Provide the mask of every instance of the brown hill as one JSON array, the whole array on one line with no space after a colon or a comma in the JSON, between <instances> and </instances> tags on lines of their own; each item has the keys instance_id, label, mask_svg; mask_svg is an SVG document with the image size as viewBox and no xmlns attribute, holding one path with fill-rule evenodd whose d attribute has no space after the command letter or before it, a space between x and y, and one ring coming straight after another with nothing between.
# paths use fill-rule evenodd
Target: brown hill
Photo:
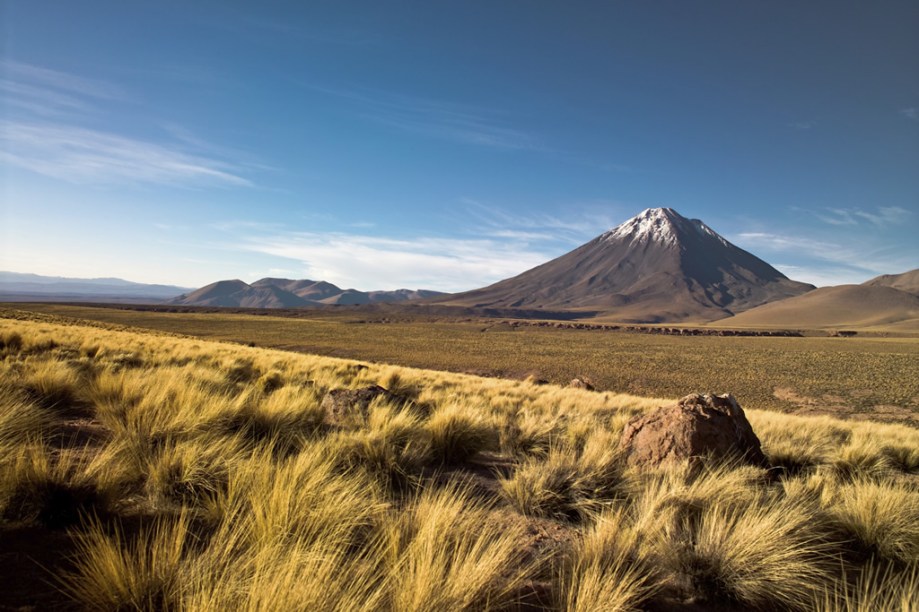
<instances>
[{"instance_id":1,"label":"brown hill","mask_svg":"<svg viewBox=\"0 0 919 612\"><path fill-rule=\"evenodd\" d=\"M727 241L700 220L684 218L671 208L649 209L565 255L511 278L484 288L447 297L444 303L475 307L570 309L603 311L606 317L626 322L675 322L716 320L759 305L810 291L813 286L790 280L770 265Z\"/></svg>"},{"instance_id":2,"label":"brown hill","mask_svg":"<svg viewBox=\"0 0 919 612\"><path fill-rule=\"evenodd\" d=\"M866 286L886 286L919 296L919 268L899 274L895 274L881 275L862 284Z\"/></svg>"},{"instance_id":3,"label":"brown hill","mask_svg":"<svg viewBox=\"0 0 919 612\"><path fill-rule=\"evenodd\" d=\"M761 306L717 322L715 326L740 327L814 328L833 328L848 327L857 328L890 326L903 330L919 328L919 297L888 286L862 285L844 285L820 288L806 294Z\"/></svg>"},{"instance_id":4,"label":"brown hill","mask_svg":"<svg viewBox=\"0 0 919 612\"><path fill-rule=\"evenodd\" d=\"M239 279L216 282L190 293L181 295L169 302L173 304L204 306L237 307L268 308L292 308L316 305L276 286L251 286Z\"/></svg>"},{"instance_id":5,"label":"brown hill","mask_svg":"<svg viewBox=\"0 0 919 612\"><path fill-rule=\"evenodd\" d=\"M402 289L393 291L379 291L365 292L352 289L343 290L333 284L323 281L282 279L278 278L263 278L250 285L240 280L219 281L187 294L180 295L168 303L185 305L256 308L286 308L315 307L338 304L348 305L390 302L401 302L446 295L435 291Z\"/></svg>"}]
</instances>

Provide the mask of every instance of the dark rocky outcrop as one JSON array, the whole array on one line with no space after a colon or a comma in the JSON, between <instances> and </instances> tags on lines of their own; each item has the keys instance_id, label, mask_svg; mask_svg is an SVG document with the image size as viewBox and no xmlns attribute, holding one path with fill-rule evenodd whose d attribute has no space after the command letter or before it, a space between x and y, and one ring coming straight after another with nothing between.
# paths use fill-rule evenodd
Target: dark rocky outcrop
<instances>
[{"instance_id":1,"label":"dark rocky outcrop","mask_svg":"<svg viewBox=\"0 0 919 612\"><path fill-rule=\"evenodd\" d=\"M634 418L626 425L619 443L630 465L653 467L671 461L689 460L696 461L708 456L718 459L733 459L761 467L768 467L768 462L762 451L759 441L739 404L732 395L692 394L681 398L677 403L654 410Z\"/></svg>"},{"instance_id":2,"label":"dark rocky outcrop","mask_svg":"<svg viewBox=\"0 0 919 612\"><path fill-rule=\"evenodd\" d=\"M403 398L378 385L372 385L356 389L335 389L328 392L323 399L321 406L324 412L326 421L333 424L339 424L355 418L364 418L368 416L371 403L378 398L395 403L405 403Z\"/></svg>"}]
</instances>

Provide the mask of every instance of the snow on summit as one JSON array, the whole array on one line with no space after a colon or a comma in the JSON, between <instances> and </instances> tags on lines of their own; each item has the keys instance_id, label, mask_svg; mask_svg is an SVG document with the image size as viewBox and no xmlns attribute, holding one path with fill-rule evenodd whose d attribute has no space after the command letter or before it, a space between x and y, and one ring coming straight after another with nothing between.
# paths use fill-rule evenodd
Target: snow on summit
<instances>
[{"instance_id":1,"label":"snow on summit","mask_svg":"<svg viewBox=\"0 0 919 612\"><path fill-rule=\"evenodd\" d=\"M606 233L604 237L609 241L629 239L631 243L653 241L669 245L676 245L680 242L679 234L691 231L710 236L725 244L726 240L700 220L694 219L690 220L682 216L672 208L649 208L632 218Z\"/></svg>"}]
</instances>

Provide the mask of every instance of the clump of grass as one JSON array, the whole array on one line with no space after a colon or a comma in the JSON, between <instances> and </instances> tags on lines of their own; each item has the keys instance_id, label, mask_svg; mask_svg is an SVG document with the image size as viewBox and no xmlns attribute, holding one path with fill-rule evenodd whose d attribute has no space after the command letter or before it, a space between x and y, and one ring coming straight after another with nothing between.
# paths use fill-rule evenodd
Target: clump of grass
<instances>
[{"instance_id":1,"label":"clump of grass","mask_svg":"<svg viewBox=\"0 0 919 612\"><path fill-rule=\"evenodd\" d=\"M255 365L251 359L241 358L236 358L225 369L225 377L230 383L237 384L243 384L250 383L256 380L261 376L261 372Z\"/></svg>"},{"instance_id":2,"label":"clump of grass","mask_svg":"<svg viewBox=\"0 0 919 612\"><path fill-rule=\"evenodd\" d=\"M88 388L87 393L90 402L96 407L98 416L103 419L107 416L116 413L122 413L127 408L137 406L150 391L148 377L139 372L115 372L111 370L102 370L92 381Z\"/></svg>"},{"instance_id":3,"label":"clump of grass","mask_svg":"<svg viewBox=\"0 0 919 612\"><path fill-rule=\"evenodd\" d=\"M229 481L229 471L226 465L234 463L233 449L225 443L216 447L212 446L204 448L187 444L170 446L157 456L154 464L149 467L147 473L146 490L156 508L165 508L186 506L199 508L209 503L213 504L217 497L226 493Z\"/></svg>"},{"instance_id":4,"label":"clump of grass","mask_svg":"<svg viewBox=\"0 0 919 612\"><path fill-rule=\"evenodd\" d=\"M53 461L43 447L37 445L21 449L16 457L5 462L3 473L3 520L16 523L38 524L51 529L63 529L79 523L82 518L104 510L106 501L95 482L82 471L78 461L68 454L61 454Z\"/></svg>"},{"instance_id":5,"label":"clump of grass","mask_svg":"<svg viewBox=\"0 0 919 612\"><path fill-rule=\"evenodd\" d=\"M567 521L577 521L581 517L578 492L574 487L578 473L576 464L569 455L559 452L550 452L549 457L544 460L534 459L526 460L518 466L512 477L500 480L502 495L519 512L528 516L550 518Z\"/></svg>"},{"instance_id":6,"label":"clump of grass","mask_svg":"<svg viewBox=\"0 0 919 612\"><path fill-rule=\"evenodd\" d=\"M714 503L701 510L695 520L685 521L673 538L657 541L659 560L692 594L703 601L729 603L751 606L757 609L800 609L828 584L831 578L830 550L816 510L804 504L764 497L746 508L731 504Z\"/></svg>"},{"instance_id":7,"label":"clump of grass","mask_svg":"<svg viewBox=\"0 0 919 612\"><path fill-rule=\"evenodd\" d=\"M919 565L913 565L899 571L892 566L869 561L858 577L854 585L849 585L844 578L837 581L832 588L828 588L816 597L812 608L817 612L839 612L892 611L912 612L919 609Z\"/></svg>"},{"instance_id":8,"label":"clump of grass","mask_svg":"<svg viewBox=\"0 0 919 612\"><path fill-rule=\"evenodd\" d=\"M919 473L919 448L902 445L889 445L882 448L881 452L892 468L901 472L909 474L915 474Z\"/></svg>"},{"instance_id":9,"label":"clump of grass","mask_svg":"<svg viewBox=\"0 0 919 612\"><path fill-rule=\"evenodd\" d=\"M500 481L501 489L506 500L523 515L569 521L581 521L626 495L622 460L616 446L610 446L611 433L604 432L589 437L580 454L567 447L553 447L546 459L532 458L523 461L517 468L513 475Z\"/></svg>"},{"instance_id":10,"label":"clump of grass","mask_svg":"<svg viewBox=\"0 0 919 612\"><path fill-rule=\"evenodd\" d=\"M534 561L527 562L519 543L525 538L524 528L519 524L503 524L496 522L488 509L475 501L468 489L461 484L453 484L437 490L426 490L410 503L408 510L391 526L388 579L392 581L389 610L479 610L508 608L514 603L525 581L537 572L538 566Z\"/></svg>"},{"instance_id":11,"label":"clump of grass","mask_svg":"<svg viewBox=\"0 0 919 612\"><path fill-rule=\"evenodd\" d=\"M139 368L144 365L144 360L142 356L135 352L122 352L108 356L107 360L111 368L115 371L119 371L127 369Z\"/></svg>"},{"instance_id":12,"label":"clump of grass","mask_svg":"<svg viewBox=\"0 0 919 612\"><path fill-rule=\"evenodd\" d=\"M450 403L435 410L424 426L429 434L432 459L442 464L453 465L461 463L485 450L493 450L498 446L494 430L480 415L479 411L474 411L457 403Z\"/></svg>"},{"instance_id":13,"label":"clump of grass","mask_svg":"<svg viewBox=\"0 0 919 612\"><path fill-rule=\"evenodd\" d=\"M280 372L275 370L265 374L258 380L258 385L263 393L270 394L286 385L284 375Z\"/></svg>"},{"instance_id":14,"label":"clump of grass","mask_svg":"<svg viewBox=\"0 0 919 612\"><path fill-rule=\"evenodd\" d=\"M83 382L80 377L75 371L64 364L54 360L46 360L37 365L32 367L22 380L22 387L29 399L44 408L54 412L63 414L82 413L88 408L83 399L81 393Z\"/></svg>"},{"instance_id":15,"label":"clump of grass","mask_svg":"<svg viewBox=\"0 0 919 612\"><path fill-rule=\"evenodd\" d=\"M589 510L593 511L614 500L625 498L628 494L624 462L618 446L618 435L604 429L598 429L587 435L578 458L578 472L575 487L585 502L585 507L595 506Z\"/></svg>"},{"instance_id":16,"label":"clump of grass","mask_svg":"<svg viewBox=\"0 0 919 612\"><path fill-rule=\"evenodd\" d=\"M196 610L335 610L361 612L373 612L388 608L384 605L387 593L383 587L379 562L381 555L372 547L367 552L323 542L306 542L295 539L287 543L261 547L256 550L247 549L244 555L232 549L233 541L231 536L225 543L232 548L224 550L222 545L212 546L197 560L193 583L186 585L181 608Z\"/></svg>"},{"instance_id":17,"label":"clump of grass","mask_svg":"<svg viewBox=\"0 0 919 612\"><path fill-rule=\"evenodd\" d=\"M658 469L645 471L629 470L623 485L632 509L633 519L638 529L652 540L671 541L686 533L686 526L697 527L704 511L717 503L723 508L735 508L740 512L758 501L763 493L763 470L749 466L739 466L733 462L722 463L707 461L700 468L687 463L662 466Z\"/></svg>"},{"instance_id":18,"label":"clump of grass","mask_svg":"<svg viewBox=\"0 0 919 612\"><path fill-rule=\"evenodd\" d=\"M285 455L295 452L305 440L315 435L323 429L323 413L316 393L312 388L283 387L266 398L257 390L240 395L234 406L215 417L214 424L218 430L230 435L235 435L255 446L270 444L276 452Z\"/></svg>"},{"instance_id":19,"label":"clump of grass","mask_svg":"<svg viewBox=\"0 0 919 612\"><path fill-rule=\"evenodd\" d=\"M641 551L641 535L629 525L625 512L618 510L599 516L595 524L582 534L559 566L558 589L555 595L558 608L575 612L636 610L658 590L660 574L654 563L643 557Z\"/></svg>"},{"instance_id":20,"label":"clump of grass","mask_svg":"<svg viewBox=\"0 0 919 612\"><path fill-rule=\"evenodd\" d=\"M919 492L904 484L882 483L865 480L858 480L838 487L828 495L829 501L826 508L835 526L839 528L865 552L887 560L905 563L919 563Z\"/></svg>"},{"instance_id":21,"label":"clump of grass","mask_svg":"<svg viewBox=\"0 0 919 612\"><path fill-rule=\"evenodd\" d=\"M31 440L36 440L41 438L51 425L52 421L50 415L32 402L25 399L19 391L8 384L0 384L0 451L5 459L9 458L16 448L27 443Z\"/></svg>"},{"instance_id":22,"label":"clump of grass","mask_svg":"<svg viewBox=\"0 0 919 612\"><path fill-rule=\"evenodd\" d=\"M90 522L88 528L76 534L76 552L79 560L75 568L60 578L63 591L84 608L99 610L169 610L180 609L183 562L187 555L192 538L188 514L182 513L175 518L160 518L150 527L142 528L139 534L130 538L117 524L111 529L96 521Z\"/></svg>"},{"instance_id":23,"label":"clump of grass","mask_svg":"<svg viewBox=\"0 0 919 612\"><path fill-rule=\"evenodd\" d=\"M518 412L518 413L506 416L500 425L499 434L499 444L502 451L512 456L521 458L532 457L543 457L547 456L554 440L559 436L556 425L550 420L528 412Z\"/></svg>"},{"instance_id":24,"label":"clump of grass","mask_svg":"<svg viewBox=\"0 0 919 612\"><path fill-rule=\"evenodd\" d=\"M20 333L13 331L11 332L5 332L0 335L0 350L9 353L17 353L23 348L23 339Z\"/></svg>"},{"instance_id":25,"label":"clump of grass","mask_svg":"<svg viewBox=\"0 0 919 612\"><path fill-rule=\"evenodd\" d=\"M828 459L824 469L834 476L843 480L850 481L857 479L874 478L883 478L889 470L890 464L883 451L875 441L867 439L857 439L837 450L835 454Z\"/></svg>"},{"instance_id":26,"label":"clump of grass","mask_svg":"<svg viewBox=\"0 0 919 612\"><path fill-rule=\"evenodd\" d=\"M378 384L392 393L407 398L416 399L419 394L419 389L416 384L406 379L405 376L396 369L390 369L383 374Z\"/></svg>"},{"instance_id":27,"label":"clump of grass","mask_svg":"<svg viewBox=\"0 0 919 612\"><path fill-rule=\"evenodd\" d=\"M265 468L272 463L270 450L256 452L250 459L238 463L238 469L231 473L227 505L238 518L225 520L228 526L238 523L245 526L242 535L252 545L262 546L294 540L306 544L323 542L333 547L336 542L349 546L357 545L378 522L385 508L379 484L365 473L353 470L343 472L327 444L319 442L309 446L297 455L284 460L271 470Z\"/></svg>"},{"instance_id":28,"label":"clump of grass","mask_svg":"<svg viewBox=\"0 0 919 612\"><path fill-rule=\"evenodd\" d=\"M345 467L361 469L372 476L387 483L396 491L405 491L417 483L419 470L431 461L431 445L429 433L422 425L420 418L408 407L397 409L383 404L375 399L371 406L366 428L341 434L334 440L338 447L336 453Z\"/></svg>"}]
</instances>

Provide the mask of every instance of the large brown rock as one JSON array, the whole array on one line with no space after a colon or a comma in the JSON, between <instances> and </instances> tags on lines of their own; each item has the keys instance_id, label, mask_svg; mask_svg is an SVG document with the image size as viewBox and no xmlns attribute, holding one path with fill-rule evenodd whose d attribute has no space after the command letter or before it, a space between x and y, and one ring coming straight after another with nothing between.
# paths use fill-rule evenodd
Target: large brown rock
<instances>
[{"instance_id":1,"label":"large brown rock","mask_svg":"<svg viewBox=\"0 0 919 612\"><path fill-rule=\"evenodd\" d=\"M342 423L355 418L364 418L368 416L371 403L376 399L382 397L386 401L390 401L395 403L405 401L401 397L378 385L372 385L356 389L335 389L328 392L323 399L321 406L324 412L326 420L331 423Z\"/></svg>"},{"instance_id":2,"label":"large brown rock","mask_svg":"<svg viewBox=\"0 0 919 612\"><path fill-rule=\"evenodd\" d=\"M698 461L707 456L717 459L736 459L742 462L768 468L768 462L761 449L760 443L738 402L731 395L693 394L682 398L675 404L659 408L634 418L628 422L621 437L620 446L629 464L641 466L656 466L666 462L685 460Z\"/></svg>"}]
</instances>

